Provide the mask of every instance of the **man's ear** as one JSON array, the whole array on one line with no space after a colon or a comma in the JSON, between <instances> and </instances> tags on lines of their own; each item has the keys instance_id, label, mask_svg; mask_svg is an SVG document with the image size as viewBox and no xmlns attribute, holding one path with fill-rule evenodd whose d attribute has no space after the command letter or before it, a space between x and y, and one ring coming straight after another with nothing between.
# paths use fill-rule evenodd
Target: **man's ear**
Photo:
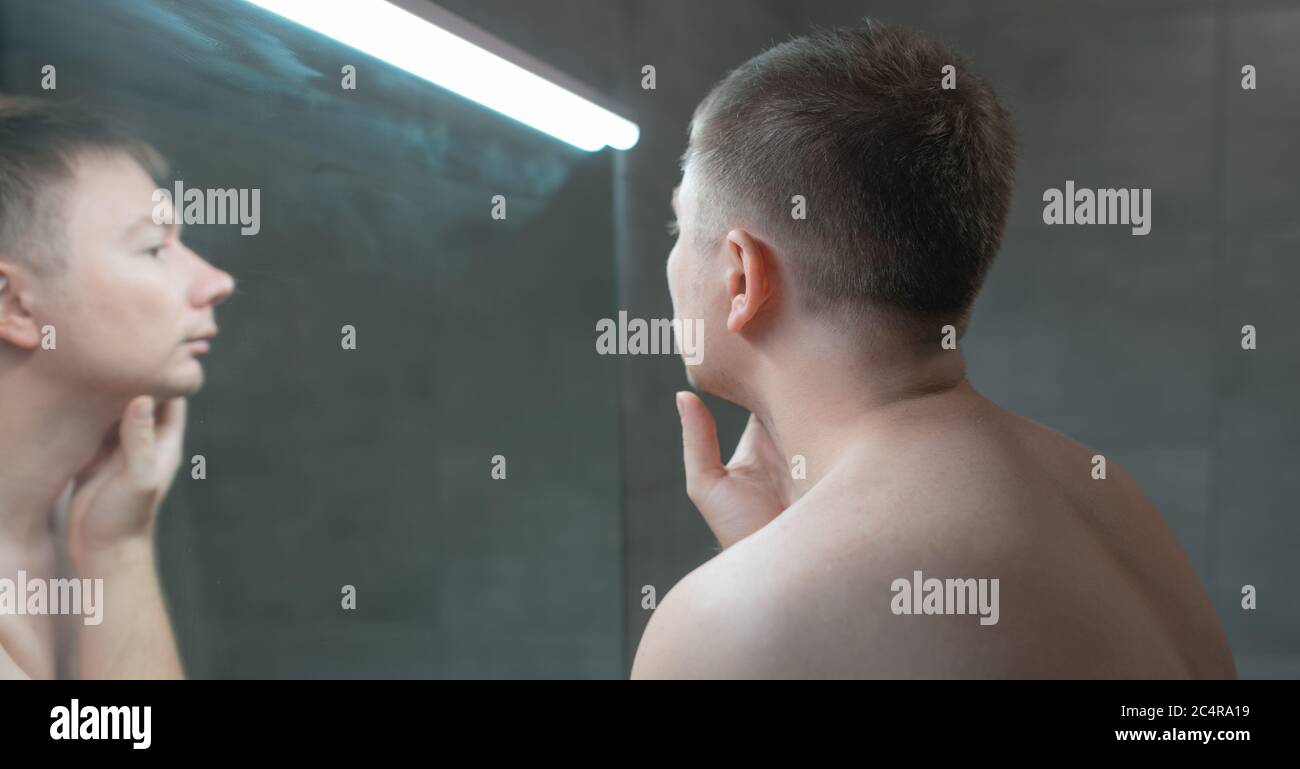
<instances>
[{"instance_id":1,"label":"man's ear","mask_svg":"<svg viewBox=\"0 0 1300 769\"><path fill-rule=\"evenodd\" d=\"M742 229L734 229L728 233L725 244L728 258L727 277L727 294L730 304L727 320L727 330L738 333L754 319L772 296L775 265L771 251L764 244Z\"/></svg>"},{"instance_id":2,"label":"man's ear","mask_svg":"<svg viewBox=\"0 0 1300 769\"><path fill-rule=\"evenodd\" d=\"M41 337L40 330L24 301L21 290L29 278L20 268L10 263L0 262L0 340L7 342L21 349L34 349L39 345Z\"/></svg>"}]
</instances>

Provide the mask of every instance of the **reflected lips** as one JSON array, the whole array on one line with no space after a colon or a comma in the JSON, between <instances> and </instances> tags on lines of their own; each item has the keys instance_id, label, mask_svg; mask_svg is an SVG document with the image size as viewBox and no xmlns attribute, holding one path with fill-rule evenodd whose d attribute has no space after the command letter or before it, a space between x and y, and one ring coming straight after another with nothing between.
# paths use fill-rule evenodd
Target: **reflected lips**
<instances>
[{"instance_id":1,"label":"reflected lips","mask_svg":"<svg viewBox=\"0 0 1300 769\"><path fill-rule=\"evenodd\" d=\"M184 344L194 352L199 353L205 353L209 351L210 347L210 340L216 336L217 330L213 330L186 340Z\"/></svg>"}]
</instances>

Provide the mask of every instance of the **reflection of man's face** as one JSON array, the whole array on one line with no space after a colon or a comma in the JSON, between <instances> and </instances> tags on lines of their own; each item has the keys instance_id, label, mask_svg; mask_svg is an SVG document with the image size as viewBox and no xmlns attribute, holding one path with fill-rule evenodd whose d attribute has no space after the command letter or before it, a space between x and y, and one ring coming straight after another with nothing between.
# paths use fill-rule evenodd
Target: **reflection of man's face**
<instances>
[{"instance_id":1,"label":"reflection of man's face","mask_svg":"<svg viewBox=\"0 0 1300 769\"><path fill-rule=\"evenodd\" d=\"M61 381L127 397L148 394L160 399L192 394L203 385L203 371L197 357L206 351L207 342L197 341L215 335L214 307L233 292L233 279L181 244L178 228L153 223L155 183L130 156L86 153L75 163L75 175L63 191L62 219L50 225L66 228L64 263L51 270L34 313L39 323L55 326L56 349L40 356Z\"/></svg>"},{"instance_id":2,"label":"reflection of man's face","mask_svg":"<svg viewBox=\"0 0 1300 769\"><path fill-rule=\"evenodd\" d=\"M734 343L725 327L729 302L725 294L728 265L721 242L712 250L699 248L699 242L711 233L701 233L700 202L697 175L688 164L674 198L674 205L679 234L667 261L666 272L675 318L684 323L697 324L696 342L702 346L692 366L690 354L685 354L687 380L697 389L726 397L731 391L728 369L736 352L729 347Z\"/></svg>"}]
</instances>

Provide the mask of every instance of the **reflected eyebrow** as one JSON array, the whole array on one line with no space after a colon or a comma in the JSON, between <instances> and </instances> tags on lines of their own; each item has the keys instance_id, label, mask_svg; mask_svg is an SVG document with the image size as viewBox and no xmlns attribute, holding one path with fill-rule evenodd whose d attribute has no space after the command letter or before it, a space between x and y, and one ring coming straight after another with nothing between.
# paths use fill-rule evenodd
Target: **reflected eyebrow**
<instances>
[{"instance_id":1,"label":"reflected eyebrow","mask_svg":"<svg viewBox=\"0 0 1300 769\"><path fill-rule=\"evenodd\" d=\"M136 232L150 228L162 228L166 232L174 232L175 236L179 239L183 226L183 220L179 220L175 223L171 224L159 224L155 222L151 216L145 216L138 220L127 228L126 235L128 239L133 236Z\"/></svg>"}]
</instances>

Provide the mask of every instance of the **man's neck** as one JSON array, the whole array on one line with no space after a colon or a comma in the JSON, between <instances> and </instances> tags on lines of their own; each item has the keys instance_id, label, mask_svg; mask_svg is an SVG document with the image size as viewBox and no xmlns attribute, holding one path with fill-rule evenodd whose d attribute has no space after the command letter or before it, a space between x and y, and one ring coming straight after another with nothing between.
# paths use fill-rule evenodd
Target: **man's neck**
<instances>
[{"instance_id":1,"label":"man's neck","mask_svg":"<svg viewBox=\"0 0 1300 769\"><path fill-rule=\"evenodd\" d=\"M20 367L0 371L0 466L0 538L19 545L37 544L47 538L53 522L51 516L60 496L79 471L94 458L108 432L119 417L125 401L107 397L87 398L36 377Z\"/></svg>"},{"instance_id":2,"label":"man's neck","mask_svg":"<svg viewBox=\"0 0 1300 769\"><path fill-rule=\"evenodd\" d=\"M769 371L753 409L789 462L802 455L807 478L795 478L796 491L800 496L833 471L839 460L857 448L877 441L884 430L921 422L926 416L949 410L960 401L980 397L966 379L964 359L958 350L916 356L897 352L854 361L833 351L810 348Z\"/></svg>"}]
</instances>

